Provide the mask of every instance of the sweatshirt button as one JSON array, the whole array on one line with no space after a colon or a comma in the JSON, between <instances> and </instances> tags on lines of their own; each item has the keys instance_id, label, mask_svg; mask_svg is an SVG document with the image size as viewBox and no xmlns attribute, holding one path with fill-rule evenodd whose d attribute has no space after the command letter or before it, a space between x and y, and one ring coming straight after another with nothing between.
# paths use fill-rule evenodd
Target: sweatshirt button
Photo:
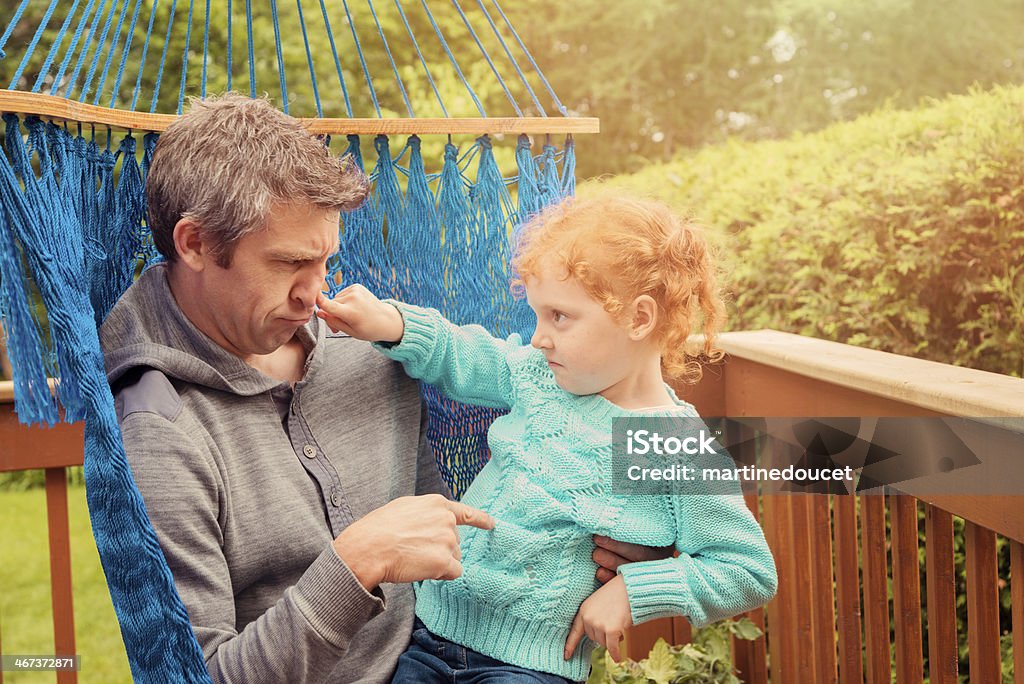
<instances>
[{"instance_id":1,"label":"sweatshirt button","mask_svg":"<svg viewBox=\"0 0 1024 684\"><path fill-rule=\"evenodd\" d=\"M315 447L310 444L305 444L302 450L304 455L308 458L315 458L317 455L317 451Z\"/></svg>"},{"instance_id":2,"label":"sweatshirt button","mask_svg":"<svg viewBox=\"0 0 1024 684\"><path fill-rule=\"evenodd\" d=\"M331 493L330 500L331 504L335 507L340 507L340 497L337 492Z\"/></svg>"}]
</instances>

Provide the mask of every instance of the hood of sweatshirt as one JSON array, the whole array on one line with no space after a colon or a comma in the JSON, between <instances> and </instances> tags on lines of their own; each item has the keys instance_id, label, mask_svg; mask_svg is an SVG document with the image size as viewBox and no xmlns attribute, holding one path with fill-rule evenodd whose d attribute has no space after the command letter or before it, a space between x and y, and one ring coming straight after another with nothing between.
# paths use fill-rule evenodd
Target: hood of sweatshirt
<instances>
[{"instance_id":1,"label":"hood of sweatshirt","mask_svg":"<svg viewBox=\"0 0 1024 684\"><path fill-rule=\"evenodd\" d=\"M280 385L281 381L263 374L217 344L191 322L179 308L168 283L166 264L156 264L145 271L125 293L111 311L100 328L100 340L105 356L108 381L113 387L136 368L156 369L168 376L195 384L244 396L260 394ZM295 333L307 351L304 382L317 369L322 359L322 342L325 335L324 326L314 317Z\"/></svg>"}]
</instances>

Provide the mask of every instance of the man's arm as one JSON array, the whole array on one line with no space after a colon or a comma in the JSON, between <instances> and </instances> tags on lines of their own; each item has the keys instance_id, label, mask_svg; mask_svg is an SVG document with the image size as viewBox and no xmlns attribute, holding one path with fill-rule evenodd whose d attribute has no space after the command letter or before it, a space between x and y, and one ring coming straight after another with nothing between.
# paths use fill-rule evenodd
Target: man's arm
<instances>
[{"instance_id":1,"label":"man's arm","mask_svg":"<svg viewBox=\"0 0 1024 684\"><path fill-rule=\"evenodd\" d=\"M460 575L457 524L493 527L491 516L438 495L401 497L351 523L265 613L238 631L230 561L225 555L221 518L229 494L211 457L174 423L155 413L132 413L121 422L125 448L139 489L211 673L216 682L290 681L307 683L325 680L363 626L386 607L377 585L432 579L451 579ZM263 548L256 545L240 552L261 556Z\"/></svg>"}]
</instances>

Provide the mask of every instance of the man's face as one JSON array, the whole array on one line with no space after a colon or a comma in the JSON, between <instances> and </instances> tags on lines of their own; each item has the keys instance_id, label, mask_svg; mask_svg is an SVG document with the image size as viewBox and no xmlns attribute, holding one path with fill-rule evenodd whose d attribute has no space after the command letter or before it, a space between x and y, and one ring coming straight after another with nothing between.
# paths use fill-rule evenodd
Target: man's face
<instances>
[{"instance_id":1,"label":"man's face","mask_svg":"<svg viewBox=\"0 0 1024 684\"><path fill-rule=\"evenodd\" d=\"M615 393L616 388L635 373L635 361L628 326L618 322L595 300L591 298L577 280L565 277L564 270L548 265L537 277L526 280L527 301L537 315L537 327L530 344L543 352L559 386L567 391L578 395Z\"/></svg>"},{"instance_id":2,"label":"man's face","mask_svg":"<svg viewBox=\"0 0 1024 684\"><path fill-rule=\"evenodd\" d=\"M223 268L215 264L211 258L201 274L201 291L207 300L204 305L220 345L244 359L273 352L291 339L298 328L308 322L313 313L316 296L324 288L327 259L338 250L339 212L302 205L276 205L272 212L266 228L246 235L236 243L230 266Z\"/></svg>"}]
</instances>

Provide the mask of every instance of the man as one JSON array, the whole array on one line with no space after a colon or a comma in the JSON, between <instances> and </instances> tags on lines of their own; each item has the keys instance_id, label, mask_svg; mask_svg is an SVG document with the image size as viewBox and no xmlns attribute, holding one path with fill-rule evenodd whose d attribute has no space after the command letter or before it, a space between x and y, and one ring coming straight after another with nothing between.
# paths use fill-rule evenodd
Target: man
<instances>
[{"instance_id":1,"label":"man","mask_svg":"<svg viewBox=\"0 0 1024 684\"><path fill-rule=\"evenodd\" d=\"M368 193L365 177L347 163L331 157L321 142L265 102L232 95L196 103L160 137L147 181L150 230L166 263L149 268L115 306L100 330L129 463L215 682L384 682L410 639L414 600L409 582L428 578L449 579L460 575L457 524L492 527L490 515L449 500L425 437L426 419L414 381L364 342L329 334L312 313L326 274L326 260L338 249L339 212L359 206ZM609 579L624 553L638 560L640 552L601 540L599 578Z\"/></svg>"}]
</instances>

